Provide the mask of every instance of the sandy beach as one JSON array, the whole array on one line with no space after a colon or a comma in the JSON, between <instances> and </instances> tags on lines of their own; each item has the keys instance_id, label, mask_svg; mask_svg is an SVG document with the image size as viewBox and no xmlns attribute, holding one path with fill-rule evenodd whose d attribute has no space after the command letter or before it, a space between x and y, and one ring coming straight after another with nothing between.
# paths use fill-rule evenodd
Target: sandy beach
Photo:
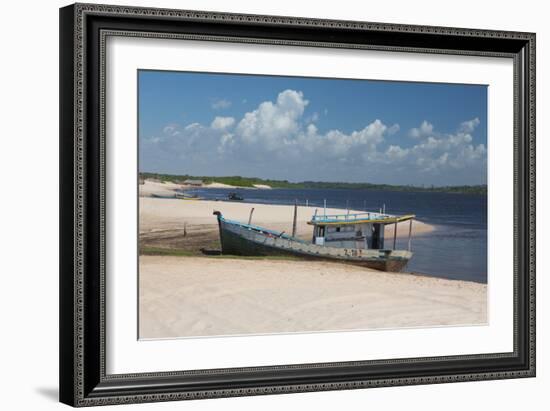
<instances>
[{"instance_id":1,"label":"sandy beach","mask_svg":"<svg viewBox=\"0 0 550 411\"><path fill-rule=\"evenodd\" d=\"M174 194L175 190L180 189L184 189L182 190L193 188L193 186L182 184L176 184L168 181L162 182L146 180L141 184L139 186L139 195L142 197L149 197L154 194L157 195L169 195ZM268 185L260 184L256 184L251 187L238 187L226 184L215 182L211 182L211 183L201 186L201 188L207 188L248 189L273 189Z\"/></svg>"},{"instance_id":2,"label":"sandy beach","mask_svg":"<svg viewBox=\"0 0 550 411\"><path fill-rule=\"evenodd\" d=\"M275 333L452 325L482 324L487 322L486 301L487 285L470 282L447 280L407 274L386 273L344 264L310 261L260 260L213 257L195 257L141 256L140 261L140 319L139 326L140 338L167 338L172 337Z\"/></svg>"},{"instance_id":3,"label":"sandy beach","mask_svg":"<svg viewBox=\"0 0 550 411\"><path fill-rule=\"evenodd\" d=\"M171 195L179 185L160 183L140 185L139 211L140 231L140 320L139 324L140 338L152 338L321 331L471 324L486 323L486 285L471 282L440 279L406 273L387 273L341 263L287 259L240 258L231 256L210 256L220 249L218 226L213 210L221 211L226 218L247 223L251 208L255 208L251 223L290 234L292 228L293 206L257 204L237 202L152 198L152 194ZM316 208L299 206L297 218L297 237L311 239L312 227L307 224ZM413 224L413 236L428 235L435 228L416 219ZM397 236L408 236L409 224L398 224ZM343 214L345 210L327 208L327 214ZM393 237L393 226L386 227L386 238Z\"/></svg>"}]
</instances>

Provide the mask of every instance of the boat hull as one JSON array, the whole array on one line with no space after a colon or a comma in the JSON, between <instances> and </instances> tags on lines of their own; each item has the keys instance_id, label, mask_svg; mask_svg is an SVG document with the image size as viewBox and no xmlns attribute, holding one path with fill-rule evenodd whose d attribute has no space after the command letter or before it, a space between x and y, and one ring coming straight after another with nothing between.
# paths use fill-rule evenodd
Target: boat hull
<instances>
[{"instance_id":1,"label":"boat hull","mask_svg":"<svg viewBox=\"0 0 550 411\"><path fill-rule=\"evenodd\" d=\"M218 217L222 254L249 256L293 256L316 260L329 260L347 263L384 271L399 272L405 267L412 256L411 252L403 250L381 250L342 248L316 245L304 242L294 238L268 231L233 222L229 222L222 217Z\"/></svg>"}]
</instances>

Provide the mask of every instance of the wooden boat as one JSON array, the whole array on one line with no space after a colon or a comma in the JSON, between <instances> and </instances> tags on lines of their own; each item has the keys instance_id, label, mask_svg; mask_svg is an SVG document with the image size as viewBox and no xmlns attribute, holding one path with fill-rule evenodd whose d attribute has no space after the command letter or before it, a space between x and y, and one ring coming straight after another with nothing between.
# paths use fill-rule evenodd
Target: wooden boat
<instances>
[{"instance_id":1,"label":"wooden boat","mask_svg":"<svg viewBox=\"0 0 550 411\"><path fill-rule=\"evenodd\" d=\"M204 199L200 197L196 194L192 194L183 192L184 193L178 192L177 193L176 191L175 196L177 199L186 200L201 200Z\"/></svg>"},{"instance_id":2,"label":"wooden boat","mask_svg":"<svg viewBox=\"0 0 550 411\"><path fill-rule=\"evenodd\" d=\"M164 199L172 199L176 198L174 194L169 195L159 194L152 193L151 196L151 197L155 198Z\"/></svg>"},{"instance_id":3,"label":"wooden boat","mask_svg":"<svg viewBox=\"0 0 550 411\"><path fill-rule=\"evenodd\" d=\"M329 260L343 262L380 270L397 272L402 270L414 254L410 251L413 215L397 216L379 213L371 213L315 216L307 223L313 226L313 234L311 243L295 237L296 225L296 207L292 235L252 225L226 219L219 211L214 211L218 221L221 245L223 254L250 256L296 256L311 259ZM397 224L409 220L409 238L407 250L395 250L396 243ZM384 243L384 227L389 224L395 224L392 248L385 248Z\"/></svg>"}]
</instances>

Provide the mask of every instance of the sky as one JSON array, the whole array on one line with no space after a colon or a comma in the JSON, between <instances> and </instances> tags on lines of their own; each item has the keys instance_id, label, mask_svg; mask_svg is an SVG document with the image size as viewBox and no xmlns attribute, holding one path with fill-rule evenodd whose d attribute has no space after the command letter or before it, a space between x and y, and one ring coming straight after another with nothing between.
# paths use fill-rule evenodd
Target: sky
<instances>
[{"instance_id":1,"label":"sky","mask_svg":"<svg viewBox=\"0 0 550 411\"><path fill-rule=\"evenodd\" d=\"M430 186L487 184L487 86L454 84L223 74L139 70L138 75L139 171L202 176L241 176L294 181L360 182Z\"/></svg>"}]
</instances>

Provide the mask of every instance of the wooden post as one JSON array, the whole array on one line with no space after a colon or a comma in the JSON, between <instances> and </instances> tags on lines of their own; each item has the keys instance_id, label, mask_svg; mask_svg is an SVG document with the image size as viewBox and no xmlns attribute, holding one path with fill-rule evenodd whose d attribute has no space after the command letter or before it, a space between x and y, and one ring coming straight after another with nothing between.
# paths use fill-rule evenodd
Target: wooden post
<instances>
[{"instance_id":1,"label":"wooden post","mask_svg":"<svg viewBox=\"0 0 550 411\"><path fill-rule=\"evenodd\" d=\"M294 208L294 213L292 231L292 237L295 237L296 233L297 217L297 204L298 202L296 198Z\"/></svg>"},{"instance_id":2,"label":"wooden post","mask_svg":"<svg viewBox=\"0 0 550 411\"><path fill-rule=\"evenodd\" d=\"M254 211L254 206L253 209L252 207L249 215L248 224L249 225L250 225L252 220L252 216Z\"/></svg>"},{"instance_id":3,"label":"wooden post","mask_svg":"<svg viewBox=\"0 0 550 411\"><path fill-rule=\"evenodd\" d=\"M324 201L324 215L326 218L326 198Z\"/></svg>"},{"instance_id":4,"label":"wooden post","mask_svg":"<svg viewBox=\"0 0 550 411\"><path fill-rule=\"evenodd\" d=\"M411 247L412 231L413 220L411 217L410 222L409 229L408 246L408 251L411 251Z\"/></svg>"},{"instance_id":5,"label":"wooden post","mask_svg":"<svg viewBox=\"0 0 550 411\"><path fill-rule=\"evenodd\" d=\"M314 224L313 229L312 244L315 244L315 238L317 234L318 226ZM318 210L316 207L312 220L316 220L315 219L317 215Z\"/></svg>"},{"instance_id":6,"label":"wooden post","mask_svg":"<svg viewBox=\"0 0 550 411\"><path fill-rule=\"evenodd\" d=\"M397 227L397 222L395 222L394 229L393 247L394 251L396 248L396 243Z\"/></svg>"},{"instance_id":7,"label":"wooden post","mask_svg":"<svg viewBox=\"0 0 550 411\"><path fill-rule=\"evenodd\" d=\"M185 221L184 223L184 227L183 231L184 229L183 236L186 237L187 235L187 225Z\"/></svg>"}]
</instances>

